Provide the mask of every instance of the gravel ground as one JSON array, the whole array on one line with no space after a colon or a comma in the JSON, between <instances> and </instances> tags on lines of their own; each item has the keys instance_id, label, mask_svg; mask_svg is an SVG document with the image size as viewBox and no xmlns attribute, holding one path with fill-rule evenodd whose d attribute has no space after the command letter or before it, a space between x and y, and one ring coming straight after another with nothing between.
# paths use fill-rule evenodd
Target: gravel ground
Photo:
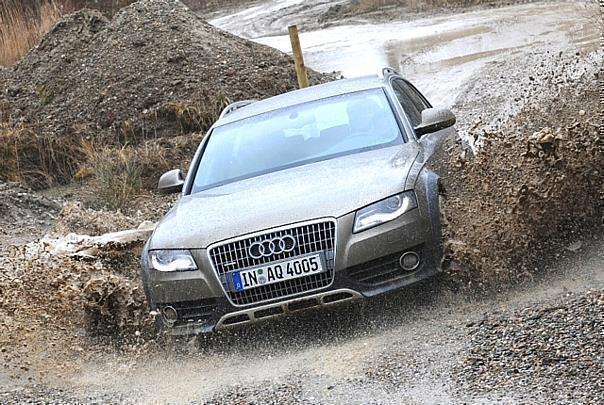
<instances>
[{"instance_id":1,"label":"gravel ground","mask_svg":"<svg viewBox=\"0 0 604 405\"><path fill-rule=\"evenodd\" d=\"M522 401L556 403L604 403L604 290L600 289L578 294L569 293L558 300L542 303L511 312L499 314L495 313L482 320L468 324L469 330L469 348L464 356L463 365L456 368L455 373L462 390L473 392L477 396L496 393L503 395L511 391L518 392Z\"/></svg>"},{"instance_id":2,"label":"gravel ground","mask_svg":"<svg viewBox=\"0 0 604 405\"><path fill-rule=\"evenodd\" d=\"M40 385L26 385L5 391L0 393L0 403L9 404L55 405L70 404L104 404L111 403L130 404L134 402L125 398L121 395L114 395L110 393L103 393L84 395L80 392L72 392L62 389L55 389Z\"/></svg>"}]
</instances>

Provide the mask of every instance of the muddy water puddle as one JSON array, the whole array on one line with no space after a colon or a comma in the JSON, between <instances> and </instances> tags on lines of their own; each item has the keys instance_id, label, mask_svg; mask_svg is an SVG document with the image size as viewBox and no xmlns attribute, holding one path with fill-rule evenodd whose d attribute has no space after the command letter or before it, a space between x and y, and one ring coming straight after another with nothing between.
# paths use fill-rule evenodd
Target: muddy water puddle
<instances>
[{"instance_id":1,"label":"muddy water puddle","mask_svg":"<svg viewBox=\"0 0 604 405\"><path fill-rule=\"evenodd\" d=\"M347 77L376 73L382 66L392 66L411 80L436 104L453 105L464 85L486 64L519 52L525 53L529 59L532 52L546 49L555 52L571 49L584 52L596 49L599 37L597 26L583 6L575 2L526 4L416 20L409 22L371 23L339 26L305 32L303 23L301 38L308 66L319 71L339 71ZM272 36L275 26L267 22L278 20L279 8L267 13L254 15L256 28L251 35L255 41L271 46L290 53L289 37L283 35ZM251 33L239 29L228 16L212 22L223 28L244 35ZM268 25L265 37L258 28L262 25L263 17Z\"/></svg>"}]
</instances>

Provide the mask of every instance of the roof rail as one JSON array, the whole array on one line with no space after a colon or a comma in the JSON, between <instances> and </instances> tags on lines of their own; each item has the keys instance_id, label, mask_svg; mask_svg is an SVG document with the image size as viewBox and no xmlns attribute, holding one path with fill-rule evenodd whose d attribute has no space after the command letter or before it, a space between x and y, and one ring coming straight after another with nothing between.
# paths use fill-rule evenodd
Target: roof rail
<instances>
[{"instance_id":1,"label":"roof rail","mask_svg":"<svg viewBox=\"0 0 604 405\"><path fill-rule=\"evenodd\" d=\"M389 75L399 75L397 71L390 67L385 67L378 70L378 77L382 79Z\"/></svg>"},{"instance_id":2,"label":"roof rail","mask_svg":"<svg viewBox=\"0 0 604 405\"><path fill-rule=\"evenodd\" d=\"M244 100L236 102L230 104L225 108L224 108L219 117L219 119L221 119L231 113L239 109L249 105L259 100L252 99L250 100Z\"/></svg>"}]
</instances>

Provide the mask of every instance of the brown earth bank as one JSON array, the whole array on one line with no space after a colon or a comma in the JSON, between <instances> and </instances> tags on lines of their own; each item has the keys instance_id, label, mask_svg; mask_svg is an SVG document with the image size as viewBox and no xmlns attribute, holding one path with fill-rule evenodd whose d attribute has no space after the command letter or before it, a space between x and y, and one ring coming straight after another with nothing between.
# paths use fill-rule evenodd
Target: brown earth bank
<instances>
[{"instance_id":1,"label":"brown earth bank","mask_svg":"<svg viewBox=\"0 0 604 405\"><path fill-rule=\"evenodd\" d=\"M460 147L450 149L449 174L443 179L444 189L445 241L449 270L458 281L464 279L475 288L481 284L492 286L513 284L531 278L538 263L551 256L554 261L556 251L569 240L576 239L602 227L604 223L604 141L599 134L601 115L596 79L603 64L601 52L590 56L593 64L571 79L563 72L576 71L572 63L558 63L556 68L537 78L531 76L528 81L538 83L525 96L530 100L512 118L493 125L482 125L479 120L468 128L466 135L477 140L479 151L473 158Z\"/></svg>"},{"instance_id":2,"label":"brown earth bank","mask_svg":"<svg viewBox=\"0 0 604 405\"><path fill-rule=\"evenodd\" d=\"M367 20L379 22L388 21L403 21L427 14L431 16L442 13L461 12L479 8L498 7L540 1L537 0L416 0L352 0L329 7L316 21L323 25L338 23L344 20Z\"/></svg>"},{"instance_id":3,"label":"brown earth bank","mask_svg":"<svg viewBox=\"0 0 604 405\"><path fill-rule=\"evenodd\" d=\"M91 174L86 164L102 148L113 146L133 155L132 147L145 146L142 153L159 154L148 158L160 163L172 147L163 147L164 138L169 144L174 136L206 131L223 108L232 100L263 98L294 89L297 83L292 58L274 49L247 41L210 26L180 2L164 0L142 0L123 9L110 21L97 11L83 10L65 17L14 67L2 71L0 89L0 179L17 180L36 187L70 181L77 172L81 178ZM309 71L311 82L316 84L334 77ZM151 165L142 175L157 175L158 168ZM116 157L117 150L99 158Z\"/></svg>"}]
</instances>

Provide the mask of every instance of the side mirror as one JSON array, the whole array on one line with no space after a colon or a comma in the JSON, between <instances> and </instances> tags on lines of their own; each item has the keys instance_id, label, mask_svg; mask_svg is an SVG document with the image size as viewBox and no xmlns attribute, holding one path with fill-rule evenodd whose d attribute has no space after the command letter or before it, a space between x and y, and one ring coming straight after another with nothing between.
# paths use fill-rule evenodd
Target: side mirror
<instances>
[{"instance_id":1,"label":"side mirror","mask_svg":"<svg viewBox=\"0 0 604 405\"><path fill-rule=\"evenodd\" d=\"M456 123L456 116L447 108L429 108L422 111L422 122L415 128L416 134L420 137L426 134L432 133L452 126Z\"/></svg>"},{"instance_id":2,"label":"side mirror","mask_svg":"<svg viewBox=\"0 0 604 405\"><path fill-rule=\"evenodd\" d=\"M184 178L181 169L174 169L163 174L160 178L158 184L158 191L163 194L177 193L181 192L184 184Z\"/></svg>"}]
</instances>

